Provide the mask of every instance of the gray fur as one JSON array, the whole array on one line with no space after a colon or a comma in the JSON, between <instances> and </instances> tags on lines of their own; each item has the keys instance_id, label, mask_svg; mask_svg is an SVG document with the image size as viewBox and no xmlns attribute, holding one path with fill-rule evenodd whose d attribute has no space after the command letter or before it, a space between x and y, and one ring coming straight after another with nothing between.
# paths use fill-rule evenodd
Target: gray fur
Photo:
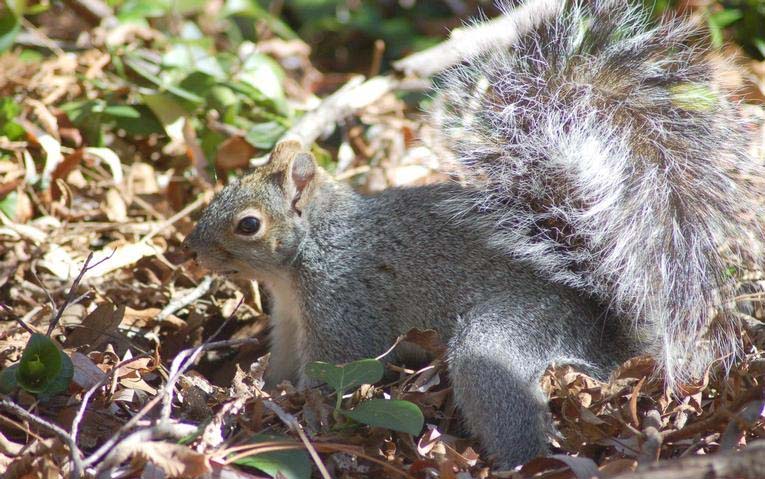
<instances>
[{"instance_id":1,"label":"gray fur","mask_svg":"<svg viewBox=\"0 0 765 479\"><path fill-rule=\"evenodd\" d=\"M468 186L446 185L389 190L372 196L360 196L319 169L309 182L295 185L293 167L301 146L293 142L280 142L268 163L227 187L213 201L186 242L202 263L217 271L237 273L257 280L273 295L270 385L286 378L306 386L303 370L308 361L343 362L380 355L409 328L435 328L448 343L448 362L455 398L469 428L502 466L513 466L545 452L549 422L538 380L550 362L576 364L600 378L629 356L648 350L660 355L672 380L697 373L715 351L734 351L735 339L720 339L733 325L724 314L703 352L689 358L711 320L708 308L725 291L724 263L718 250L722 238L739 237L735 218L742 208L754 208L753 193L734 173L751 164L739 150L741 131L733 106L711 87L709 68L700 48L688 46L694 31L674 20L651 30L638 11L619 2L597 1L567 5L564 15L545 21L511 50L486 53L445 74L438 120L470 180ZM676 85L702 85L710 102L678 104ZM241 216L256 215L264 226L257 235L243 237L235 228Z\"/></svg>"},{"instance_id":2,"label":"gray fur","mask_svg":"<svg viewBox=\"0 0 765 479\"><path fill-rule=\"evenodd\" d=\"M696 27L679 19L668 19L653 28L640 7L621 1L569 2L562 15L542 23L510 49L490 51L442 74L439 107L434 116L476 194L455 196L446 207L469 228L481 228L497 250L528 261L543 277L594 294L620 316L632 318L639 327L654 336L651 351L660 359L671 387L701 374L713 359L722 357L730 364L739 350L734 318L724 308L730 299L728 265L737 266L756 252L755 240L744 244L745 228L755 229L752 238L762 238L761 225L742 225L742 218L762 215L758 192L741 177L743 171L760 178L763 173L746 154L744 128L736 107L714 84L715 66L708 61L704 35Z\"/></svg>"}]
</instances>

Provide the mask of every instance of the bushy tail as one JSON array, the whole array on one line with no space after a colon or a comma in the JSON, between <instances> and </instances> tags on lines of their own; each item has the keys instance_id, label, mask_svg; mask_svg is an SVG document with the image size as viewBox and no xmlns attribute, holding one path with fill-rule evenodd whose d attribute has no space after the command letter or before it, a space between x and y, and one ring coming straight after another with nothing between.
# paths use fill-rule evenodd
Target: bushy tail
<instances>
[{"instance_id":1,"label":"bushy tail","mask_svg":"<svg viewBox=\"0 0 765 479\"><path fill-rule=\"evenodd\" d=\"M542 22L509 49L494 49L470 59L443 74L434 117L476 193L449 205L456 212L480 209L479 221L497 247L526 261L548 278L594 294L618 315L634 318L638 327L650 334L671 386L702 373L714 358L732 359L739 348L733 317L723 306L730 298L731 271L755 252L762 234L757 222L761 206L747 176L763 176L745 152L746 134L736 106L715 85L715 70L704 47L706 37L687 21L669 18L654 26L640 7L619 0L563 1L559 15Z\"/></svg>"}]
</instances>

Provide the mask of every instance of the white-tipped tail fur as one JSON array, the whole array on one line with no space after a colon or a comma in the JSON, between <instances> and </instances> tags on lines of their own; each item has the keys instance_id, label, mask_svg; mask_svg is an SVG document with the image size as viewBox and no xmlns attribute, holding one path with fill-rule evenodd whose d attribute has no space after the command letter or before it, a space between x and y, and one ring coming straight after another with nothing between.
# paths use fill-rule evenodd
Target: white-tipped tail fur
<instances>
[{"instance_id":1,"label":"white-tipped tail fur","mask_svg":"<svg viewBox=\"0 0 765 479\"><path fill-rule=\"evenodd\" d=\"M699 374L716 358L732 359L739 348L733 316L723 306L729 298L730 272L756 248L745 242L761 236L758 224L744 225L740 218L757 216L760 207L753 188L740 176L758 169L746 155L744 128L735 104L714 85L715 69L708 60L704 35L688 21L670 18L653 25L641 8L619 0L569 1L561 12L520 37L513 47L492 50L476 56L442 74L435 118L475 191L472 197L454 200L449 206L455 212L481 211L463 218L486 230L496 247L530 263L542 275L591 294L610 307L615 316L633 318L638 330L648 334L672 387ZM747 227L757 229L757 236L745 235Z\"/></svg>"}]
</instances>

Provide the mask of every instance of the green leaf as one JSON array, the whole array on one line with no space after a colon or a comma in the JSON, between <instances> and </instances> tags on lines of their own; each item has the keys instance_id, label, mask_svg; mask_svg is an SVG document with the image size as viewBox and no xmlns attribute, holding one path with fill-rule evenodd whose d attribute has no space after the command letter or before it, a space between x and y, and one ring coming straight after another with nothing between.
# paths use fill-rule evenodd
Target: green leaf
<instances>
[{"instance_id":1,"label":"green leaf","mask_svg":"<svg viewBox=\"0 0 765 479\"><path fill-rule=\"evenodd\" d=\"M233 462L236 464L255 468L268 474L273 478L280 474L288 479L307 479L311 477L311 461L307 451L300 449L288 450L267 452L245 457L239 459ZM259 434L252 438L252 442L256 444L268 441L282 441L288 444L293 444L295 442L286 437L282 436Z\"/></svg>"},{"instance_id":2,"label":"green leaf","mask_svg":"<svg viewBox=\"0 0 765 479\"><path fill-rule=\"evenodd\" d=\"M271 121L269 122L258 123L248 129L245 138L250 144L257 148L266 149L271 149L279 138L286 132L286 127L277 122Z\"/></svg>"},{"instance_id":3,"label":"green leaf","mask_svg":"<svg viewBox=\"0 0 765 479\"><path fill-rule=\"evenodd\" d=\"M15 390L18 386L16 377L19 364L14 364L0 371L0 394L9 394Z\"/></svg>"},{"instance_id":4,"label":"green leaf","mask_svg":"<svg viewBox=\"0 0 765 479\"><path fill-rule=\"evenodd\" d=\"M741 10L735 9L727 9L714 13L709 16L709 22L713 23L720 28L724 28L734 23L742 18L743 14Z\"/></svg>"},{"instance_id":5,"label":"green leaf","mask_svg":"<svg viewBox=\"0 0 765 479\"><path fill-rule=\"evenodd\" d=\"M414 404L408 401L400 400L371 399L361 402L353 411L340 410L340 413L358 422L372 426L385 428L408 433L416 437L421 431L424 424L424 418L420 409Z\"/></svg>"},{"instance_id":6,"label":"green leaf","mask_svg":"<svg viewBox=\"0 0 765 479\"><path fill-rule=\"evenodd\" d=\"M61 368L59 372L38 395L40 397L51 397L67 390L74 374L74 366L69 356L64 352L59 350L61 362Z\"/></svg>"},{"instance_id":7,"label":"green leaf","mask_svg":"<svg viewBox=\"0 0 765 479\"><path fill-rule=\"evenodd\" d=\"M162 90L165 90L170 93L195 104L203 104L203 99L199 96L178 86L168 83L151 71L154 70L159 70L158 66L151 63L137 56L130 55L126 55L124 59L124 64L132 69L136 73L145 79L154 84Z\"/></svg>"},{"instance_id":8,"label":"green leaf","mask_svg":"<svg viewBox=\"0 0 765 479\"><path fill-rule=\"evenodd\" d=\"M16 218L18 195L17 191L14 190L7 194L0 202L0 211L10 218L11 220L15 220Z\"/></svg>"},{"instance_id":9,"label":"green leaf","mask_svg":"<svg viewBox=\"0 0 765 479\"><path fill-rule=\"evenodd\" d=\"M63 362L61 352L52 340L43 334L33 334L26 346L22 355L17 373L17 380L19 385L26 390L33 393L38 393L46 390L62 371Z\"/></svg>"},{"instance_id":10,"label":"green leaf","mask_svg":"<svg viewBox=\"0 0 765 479\"><path fill-rule=\"evenodd\" d=\"M114 124L117 128L123 129L127 133L131 135L141 135L160 134L164 133L164 127L151 109L145 105L136 105L130 107L136 112L138 116L117 116L113 118Z\"/></svg>"},{"instance_id":11,"label":"green leaf","mask_svg":"<svg viewBox=\"0 0 765 479\"><path fill-rule=\"evenodd\" d=\"M0 136L5 136L12 141L20 139L24 136L25 132L24 128L15 121L21 111L20 106L11 98L8 97L0 99Z\"/></svg>"},{"instance_id":12,"label":"green leaf","mask_svg":"<svg viewBox=\"0 0 765 479\"><path fill-rule=\"evenodd\" d=\"M151 95L144 95L143 99L146 104L153 112L159 120L168 136L175 141L183 141L183 128L184 120L190 113L178 102L171 96L167 94L160 93Z\"/></svg>"},{"instance_id":13,"label":"green leaf","mask_svg":"<svg viewBox=\"0 0 765 479\"><path fill-rule=\"evenodd\" d=\"M270 13L258 4L257 0L226 0L221 16L239 15L260 20L267 24L270 30L279 36L285 39L296 39L300 37L284 22Z\"/></svg>"},{"instance_id":14,"label":"green leaf","mask_svg":"<svg viewBox=\"0 0 765 479\"><path fill-rule=\"evenodd\" d=\"M384 369L383 363L375 359L365 359L349 363L343 366L338 366L323 362L312 362L307 365L304 373L309 377L326 383L335 389L339 396L345 392L356 388L363 384L374 384L383 377Z\"/></svg>"},{"instance_id":15,"label":"green leaf","mask_svg":"<svg viewBox=\"0 0 765 479\"><path fill-rule=\"evenodd\" d=\"M0 9L0 52L7 50L12 46L17 36L21 29L21 25L16 16L8 10Z\"/></svg>"},{"instance_id":16,"label":"green leaf","mask_svg":"<svg viewBox=\"0 0 765 479\"><path fill-rule=\"evenodd\" d=\"M137 109L132 106L128 105L109 105L104 108L103 111L104 114L117 118L140 118L141 114Z\"/></svg>"}]
</instances>

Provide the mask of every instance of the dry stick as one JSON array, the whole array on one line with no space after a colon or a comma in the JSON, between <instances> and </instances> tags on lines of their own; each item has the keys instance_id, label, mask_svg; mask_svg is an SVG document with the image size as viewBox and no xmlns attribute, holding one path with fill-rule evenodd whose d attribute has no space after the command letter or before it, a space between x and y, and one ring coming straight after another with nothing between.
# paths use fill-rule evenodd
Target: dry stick
<instances>
[{"instance_id":1,"label":"dry stick","mask_svg":"<svg viewBox=\"0 0 765 479\"><path fill-rule=\"evenodd\" d=\"M301 440L308 451L324 479L331 479L330 475L318 454L306 435L301 426L295 417L287 412L272 400L264 401L264 406L276 414L283 423L296 432L297 432Z\"/></svg>"},{"instance_id":2,"label":"dry stick","mask_svg":"<svg viewBox=\"0 0 765 479\"><path fill-rule=\"evenodd\" d=\"M171 369L168 375L168 379L162 390L163 404L161 418L162 421L169 421L172 407L172 394L174 390L174 385L183 374L193 365L204 350L212 344L210 341L219 335L235 315L243 303L245 297L242 297L232 312L213 334L200 345L195 348L185 350L178 354L171 364Z\"/></svg>"},{"instance_id":3,"label":"dry stick","mask_svg":"<svg viewBox=\"0 0 765 479\"><path fill-rule=\"evenodd\" d=\"M3 398L0 402L0 407L9 411L54 433L68 445L73 466L71 474L72 478L78 479L82 476L84 469L80 451L73 438L69 433L58 426L47 421L29 412L20 406L11 401Z\"/></svg>"},{"instance_id":4,"label":"dry stick","mask_svg":"<svg viewBox=\"0 0 765 479\"><path fill-rule=\"evenodd\" d=\"M393 65L395 69L409 76L429 77L446 69L466 59L474 57L491 49L509 48L517 42L520 36L536 27L543 21L556 17L562 9L564 2L557 0L532 0L497 18L468 28L452 30L450 39L423 51L415 53L403 59L396 61Z\"/></svg>"},{"instance_id":5,"label":"dry stick","mask_svg":"<svg viewBox=\"0 0 765 479\"><path fill-rule=\"evenodd\" d=\"M711 430L716 430L720 423L729 417L730 411L738 411L746 404L754 400L761 399L765 399L765 389L761 388L752 388L742 396L736 399L733 403L717 411L709 417L690 424L678 430L666 431L662 433L664 443L676 442L693 436L699 433L705 433Z\"/></svg>"},{"instance_id":6,"label":"dry stick","mask_svg":"<svg viewBox=\"0 0 765 479\"><path fill-rule=\"evenodd\" d=\"M496 19L468 29L458 29L453 32L451 39L424 51L413 54L394 63L394 68L399 72L395 75L377 76L364 81L359 77L354 77L336 92L325 98L317 108L307 113L291 127L281 139L300 139L305 147L311 144L323 135L331 133L337 123L360 109L373 103L386 94L407 84L399 75L423 79L430 77L466 59L480 54L494 48L508 48L516 42L520 36L529 31L546 19L554 18L563 6L561 0L532 0Z\"/></svg>"},{"instance_id":7,"label":"dry stick","mask_svg":"<svg viewBox=\"0 0 765 479\"><path fill-rule=\"evenodd\" d=\"M76 290L85 274L90 270L98 266L112 257L114 253L114 251L108 256L102 259L93 265L89 265L94 253L91 251L86 259L80 272L73 282L61 307L57 311L47 330L47 336L50 336L52 332L60 320L63 313L68 306L77 302L82 299L84 295L77 297L76 294Z\"/></svg>"},{"instance_id":8,"label":"dry stick","mask_svg":"<svg viewBox=\"0 0 765 479\"><path fill-rule=\"evenodd\" d=\"M162 413L160 423L168 424L172 401L172 392L177 381L182 373L186 370L204 350L213 349L257 342L256 338L245 338L245 339L214 342L206 342L196 348L185 350L178 354L171 365L171 370L163 390L145 404L143 408L124 425L108 440L84 461L86 467L93 465L103 457L121 439L122 435L133 427L161 401L163 401ZM210 338L216 337L235 314L242 303L243 297L232 313L213 334ZM188 357L192 358L181 364Z\"/></svg>"},{"instance_id":9,"label":"dry stick","mask_svg":"<svg viewBox=\"0 0 765 479\"><path fill-rule=\"evenodd\" d=\"M119 442L123 435L133 427L155 407L163 398L163 394L158 394L143 406L141 410L134 416L94 452L83 461L84 467L91 467L102 458ZM224 348L225 347L234 347L258 342L257 338L243 338L238 339L214 342L204 346L204 350Z\"/></svg>"},{"instance_id":10,"label":"dry stick","mask_svg":"<svg viewBox=\"0 0 765 479\"><path fill-rule=\"evenodd\" d=\"M133 358L128 359L118 363L97 383L88 390L83 397L82 401L73 421L71 429L71 435L74 441L76 442L79 430L79 426L84 416L88 404L91 398L99 388L105 385L112 375L116 373L120 368L140 359L150 356L146 354L142 354Z\"/></svg>"},{"instance_id":11,"label":"dry stick","mask_svg":"<svg viewBox=\"0 0 765 479\"><path fill-rule=\"evenodd\" d=\"M145 243L159 233L181 219L187 216L207 202L208 196L207 194L201 194L195 201L191 203L171 217L159 223L158 225L139 241Z\"/></svg>"},{"instance_id":12,"label":"dry stick","mask_svg":"<svg viewBox=\"0 0 765 479\"><path fill-rule=\"evenodd\" d=\"M185 295L171 299L168 303L156 316L156 321L160 322L165 320L172 314L181 309L187 306L201 297L208 292L212 284L213 278L209 275L204 277L202 281L193 289Z\"/></svg>"},{"instance_id":13,"label":"dry stick","mask_svg":"<svg viewBox=\"0 0 765 479\"><path fill-rule=\"evenodd\" d=\"M127 458L128 454L123 453L125 450L129 451L135 448L137 444L148 442L169 437L179 439L194 433L197 429L196 425L177 423L158 423L153 426L135 431L125 437L116 445L96 468L94 476L99 477L104 469L117 465Z\"/></svg>"},{"instance_id":14,"label":"dry stick","mask_svg":"<svg viewBox=\"0 0 765 479\"><path fill-rule=\"evenodd\" d=\"M760 479L765 477L765 441L759 439L740 451L728 451L719 454L690 456L677 459L664 461L642 467L637 471L615 476L611 479L695 479L699 478L714 479L732 478L741 479Z\"/></svg>"}]
</instances>

